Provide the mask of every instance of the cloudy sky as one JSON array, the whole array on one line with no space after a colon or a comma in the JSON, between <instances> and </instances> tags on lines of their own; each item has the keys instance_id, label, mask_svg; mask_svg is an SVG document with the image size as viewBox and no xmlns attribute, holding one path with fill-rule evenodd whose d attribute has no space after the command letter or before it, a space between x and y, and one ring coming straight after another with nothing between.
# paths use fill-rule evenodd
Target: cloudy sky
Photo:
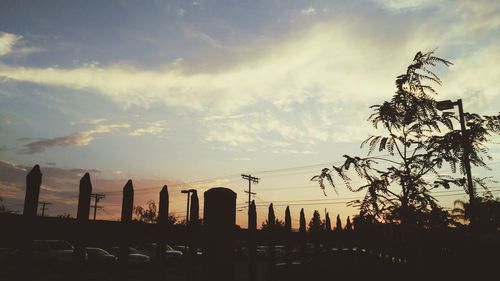
<instances>
[{"instance_id":1,"label":"cloudy sky","mask_svg":"<svg viewBox=\"0 0 500 281\"><path fill-rule=\"evenodd\" d=\"M0 193L9 209L22 210L25 174L33 165L40 164L44 175L41 200L52 202L48 214L74 213L78 183L83 172L90 172L95 190L107 193L99 218L118 219L121 190L127 179L133 179L136 191L136 204L145 204L148 199L156 200L162 186L168 183L172 200L171 210L180 216L185 215L185 198L179 191L189 185L203 191L212 186L226 186L238 193L238 206L244 206L246 185L239 173L251 173L262 180L255 188L257 204L261 204L259 219L264 218L265 204L274 201L280 214L289 203L297 219L300 206L309 213L326 208L331 214L352 215L356 210L345 206L346 200L363 195L340 189L338 195L329 189L327 198L309 179L329 163L341 162L343 154L365 154L358 145L373 131L366 120L370 113L369 106L389 98L394 91L394 78L404 71L416 52L437 49L437 55L453 62L452 68L436 68L444 83L438 90L440 99L463 99L465 110L482 114L495 114L500 106L500 1L408 1L404 0L342 1L228 1L224 0L172 1L4 1L0 4ZM500 149L496 139L489 147L495 159L491 163L492 171L473 171L491 176L499 169ZM445 205L466 195L442 197ZM238 223L246 227L244 210L238 213Z\"/></svg>"}]
</instances>

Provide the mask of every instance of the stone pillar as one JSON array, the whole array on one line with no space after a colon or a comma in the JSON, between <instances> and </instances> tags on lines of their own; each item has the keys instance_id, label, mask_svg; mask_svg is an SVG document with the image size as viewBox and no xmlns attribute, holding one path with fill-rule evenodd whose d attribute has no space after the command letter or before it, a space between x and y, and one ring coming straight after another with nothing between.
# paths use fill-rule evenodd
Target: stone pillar
<instances>
[{"instance_id":1,"label":"stone pillar","mask_svg":"<svg viewBox=\"0 0 500 281\"><path fill-rule=\"evenodd\" d=\"M236 214L236 193L227 188L217 187L209 190L204 193L204 231L203 266L203 280L208 281L216 280L223 281L234 281L234 266L233 262L234 252L234 238Z\"/></svg>"},{"instance_id":2,"label":"stone pillar","mask_svg":"<svg viewBox=\"0 0 500 281\"><path fill-rule=\"evenodd\" d=\"M76 228L74 257L75 263L78 267L82 267L85 261L85 249L88 232L88 226L90 208L92 188L91 180L88 172L80 179L78 205L76 222L77 226Z\"/></svg>"}]
</instances>

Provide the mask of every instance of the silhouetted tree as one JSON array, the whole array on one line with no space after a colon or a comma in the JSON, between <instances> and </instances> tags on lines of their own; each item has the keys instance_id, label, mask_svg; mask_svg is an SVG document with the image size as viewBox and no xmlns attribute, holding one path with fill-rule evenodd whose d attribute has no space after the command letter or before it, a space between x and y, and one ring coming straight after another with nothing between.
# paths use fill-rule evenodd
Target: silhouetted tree
<instances>
[{"instance_id":1,"label":"silhouetted tree","mask_svg":"<svg viewBox=\"0 0 500 281\"><path fill-rule=\"evenodd\" d=\"M345 229L347 231L352 231L352 226L349 215L347 218Z\"/></svg>"},{"instance_id":2,"label":"silhouetted tree","mask_svg":"<svg viewBox=\"0 0 500 281\"><path fill-rule=\"evenodd\" d=\"M272 225L272 229L277 231L281 231L286 229L286 225L285 221L279 219L275 217L274 210L272 203L271 203L269 207L268 219L262 223L261 229L263 230L267 230L270 229L269 226L269 220L273 220L274 222L275 223L270 225Z\"/></svg>"},{"instance_id":3,"label":"silhouetted tree","mask_svg":"<svg viewBox=\"0 0 500 281\"><path fill-rule=\"evenodd\" d=\"M141 222L148 223L156 223L158 219L158 213L156 204L154 200L148 200L147 203L147 209L141 206L134 206L133 209L133 213L135 217L134 220ZM177 217L173 214L169 214L168 216L167 223L169 225L180 224L185 224L185 220L181 221L178 221Z\"/></svg>"},{"instance_id":4,"label":"silhouetted tree","mask_svg":"<svg viewBox=\"0 0 500 281\"><path fill-rule=\"evenodd\" d=\"M72 218L71 214L65 213L61 214L55 216L58 218L60 218L67 219Z\"/></svg>"},{"instance_id":5,"label":"silhouetted tree","mask_svg":"<svg viewBox=\"0 0 500 281\"><path fill-rule=\"evenodd\" d=\"M285 211L285 220L284 224L285 230L290 231L292 230L291 215L290 210L288 205ZM278 223L275 224L278 225Z\"/></svg>"},{"instance_id":6,"label":"silhouetted tree","mask_svg":"<svg viewBox=\"0 0 500 281\"><path fill-rule=\"evenodd\" d=\"M286 229L286 226L285 221L281 220L277 218L276 217L274 224L274 229L277 230L277 231ZM266 230L269 228L269 224L267 219L263 222L262 223L261 228L262 230Z\"/></svg>"},{"instance_id":7,"label":"silhouetted tree","mask_svg":"<svg viewBox=\"0 0 500 281\"><path fill-rule=\"evenodd\" d=\"M331 221L329 215L329 213L326 213L325 224L325 229L326 231L330 231L332 230L331 225Z\"/></svg>"},{"instance_id":8,"label":"silhouetted tree","mask_svg":"<svg viewBox=\"0 0 500 281\"><path fill-rule=\"evenodd\" d=\"M500 198L494 198L490 193L483 197L477 197L474 205L475 209L476 223L478 230L484 233L496 232L500 232ZM458 222L469 222L471 214L470 209L470 203L459 200L454 201L454 207L452 211L452 215L454 219Z\"/></svg>"},{"instance_id":9,"label":"silhouetted tree","mask_svg":"<svg viewBox=\"0 0 500 281\"><path fill-rule=\"evenodd\" d=\"M324 229L324 221L321 220L320 214L316 209L313 213L313 216L310 221L308 226L308 230L311 232L318 232Z\"/></svg>"},{"instance_id":10,"label":"silhouetted tree","mask_svg":"<svg viewBox=\"0 0 500 281\"><path fill-rule=\"evenodd\" d=\"M299 232L305 232L306 230L306 222L305 218L304 209L302 208L300 212L299 227Z\"/></svg>"},{"instance_id":11,"label":"silhouetted tree","mask_svg":"<svg viewBox=\"0 0 500 281\"><path fill-rule=\"evenodd\" d=\"M154 200L148 200L147 203L147 208L143 208L142 206L134 206L133 211L134 216L135 214L135 220L142 222L149 223L154 223L158 220L157 208L156 204Z\"/></svg>"},{"instance_id":12,"label":"silhouetted tree","mask_svg":"<svg viewBox=\"0 0 500 281\"><path fill-rule=\"evenodd\" d=\"M342 229L342 225L340 217L340 215L337 215L336 222L336 226L335 230L337 231L341 231Z\"/></svg>"},{"instance_id":13,"label":"silhouetted tree","mask_svg":"<svg viewBox=\"0 0 500 281\"><path fill-rule=\"evenodd\" d=\"M310 180L318 181L321 188L325 189L325 179L336 192L335 178L339 178L352 192L365 192L364 199L353 201L360 211L359 215L407 225L424 225L426 221L417 221L423 218L429 218L430 211L439 209L436 199L430 194L431 190L440 187L449 188L451 184L463 186L467 193L466 182L462 175L454 178L440 172L441 167L446 164L450 166L453 173L465 174L463 159L463 147L461 131L454 129L452 120L458 120L455 112L443 112L436 110L435 91L425 80L441 85L441 79L427 67L439 64L450 66L451 62L435 56L433 51L426 53L418 52L405 73L396 78L396 91L391 100L372 106L374 112L369 118L374 127L385 129L385 134L371 136L361 144L370 147L366 158L344 155L345 163L338 167L334 165L330 168L324 168L319 175L315 176ZM491 133L500 134L500 116L480 116L476 114L466 114L465 117L469 127L468 133L471 152L469 156L471 164L478 166L486 166L483 158L488 157L486 143ZM351 176L357 176L364 180L364 184L355 187L351 185ZM374 150L388 153L387 157L370 156ZM423 177L431 173L436 177L431 181Z\"/></svg>"}]
</instances>

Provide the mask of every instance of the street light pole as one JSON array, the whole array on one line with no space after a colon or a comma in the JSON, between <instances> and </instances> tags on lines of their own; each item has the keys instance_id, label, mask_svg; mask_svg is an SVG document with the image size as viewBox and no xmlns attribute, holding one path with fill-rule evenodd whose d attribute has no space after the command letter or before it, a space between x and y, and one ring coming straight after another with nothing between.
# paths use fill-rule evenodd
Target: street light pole
<instances>
[{"instance_id":1,"label":"street light pole","mask_svg":"<svg viewBox=\"0 0 500 281\"><path fill-rule=\"evenodd\" d=\"M441 101L437 102L437 109L440 110L452 109L457 104L459 111L459 117L461 128L462 141L463 155L463 160L465 167L468 189L469 196L470 220L470 224L473 228L475 220L474 213L475 209L473 205L475 204L475 194L473 186L471 170L470 161L470 157L469 157L471 149L470 145L469 134L466 128L462 100L458 99L455 103L450 100Z\"/></svg>"},{"instance_id":2,"label":"street light pole","mask_svg":"<svg viewBox=\"0 0 500 281\"><path fill-rule=\"evenodd\" d=\"M186 221L186 225L190 224L189 223L189 219L190 205L190 197L191 193L192 193L197 191L194 189L189 189L187 190L181 190L181 193L183 193L187 194L187 210Z\"/></svg>"},{"instance_id":3,"label":"street light pole","mask_svg":"<svg viewBox=\"0 0 500 281\"><path fill-rule=\"evenodd\" d=\"M189 217L190 207L190 197L191 193L196 192L196 190L194 189L190 189L186 190L181 190L181 193L183 193L187 194L187 207L186 224L186 228L189 224L189 220L190 221ZM187 260L188 257L187 256L188 250L187 252L188 245L185 245L184 250L184 254Z\"/></svg>"}]
</instances>

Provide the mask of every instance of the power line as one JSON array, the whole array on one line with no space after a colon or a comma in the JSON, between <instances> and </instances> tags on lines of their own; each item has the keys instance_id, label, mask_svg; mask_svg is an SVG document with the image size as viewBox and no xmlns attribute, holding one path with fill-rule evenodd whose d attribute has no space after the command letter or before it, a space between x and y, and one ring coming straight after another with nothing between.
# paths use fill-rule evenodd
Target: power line
<instances>
[{"instance_id":1,"label":"power line","mask_svg":"<svg viewBox=\"0 0 500 281\"><path fill-rule=\"evenodd\" d=\"M301 203L305 205L333 204L344 203L350 202L351 200L355 200L364 198L364 196L358 196L356 197L342 197L330 199L309 199L287 200L283 200L267 201L259 202L258 206L266 206L270 203L273 203L273 206L286 206L287 203L291 203L294 205L298 205ZM465 193L455 190L449 190L445 191L434 192L438 193L432 197L441 197L462 195L466 195ZM500 189L491 189L490 192L495 193L500 191ZM244 203L239 203L240 206L237 208L242 208Z\"/></svg>"}]
</instances>

